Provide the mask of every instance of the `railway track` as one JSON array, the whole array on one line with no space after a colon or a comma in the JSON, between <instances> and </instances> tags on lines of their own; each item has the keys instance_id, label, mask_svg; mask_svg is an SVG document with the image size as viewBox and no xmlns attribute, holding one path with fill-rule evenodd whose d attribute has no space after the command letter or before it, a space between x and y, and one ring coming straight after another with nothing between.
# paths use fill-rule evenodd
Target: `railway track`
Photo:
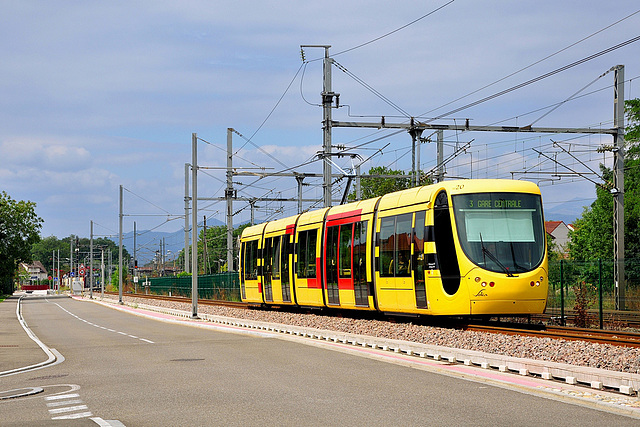
<instances>
[{"instance_id":1,"label":"railway track","mask_svg":"<svg viewBox=\"0 0 640 427\"><path fill-rule=\"evenodd\" d=\"M545 326L541 329L514 328L510 327L482 325L468 325L462 329L467 330L515 335L541 337L546 338L572 340L579 340L596 343L628 347L640 347L640 334L631 332L619 331L611 331L596 329L577 328L556 326Z\"/></svg>"},{"instance_id":2,"label":"railway track","mask_svg":"<svg viewBox=\"0 0 640 427\"><path fill-rule=\"evenodd\" d=\"M513 335L543 337L555 339L576 340L627 347L640 347L640 333L621 331L611 331L605 330L567 327L546 325L533 325L528 328L524 325L520 327L493 325L479 325L469 324L461 327L465 330ZM189 303L193 302L190 297L134 294L127 293L126 296L145 299ZM246 309L250 307L248 303L217 300L199 299L198 304L205 305L222 306ZM118 295L118 292L104 292L111 295Z\"/></svg>"}]
</instances>

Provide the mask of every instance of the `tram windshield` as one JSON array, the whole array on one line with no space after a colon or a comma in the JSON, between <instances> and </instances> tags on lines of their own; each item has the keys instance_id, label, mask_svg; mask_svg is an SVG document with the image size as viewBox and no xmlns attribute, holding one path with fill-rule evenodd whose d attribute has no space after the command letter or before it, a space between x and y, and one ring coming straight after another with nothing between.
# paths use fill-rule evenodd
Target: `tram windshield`
<instances>
[{"instance_id":1,"label":"tram windshield","mask_svg":"<svg viewBox=\"0 0 640 427\"><path fill-rule=\"evenodd\" d=\"M491 271L504 273L510 276L535 269L543 260L545 248L545 239L541 200L539 195L516 193L479 193L452 196L456 225L460 243L465 254L474 264Z\"/></svg>"}]
</instances>

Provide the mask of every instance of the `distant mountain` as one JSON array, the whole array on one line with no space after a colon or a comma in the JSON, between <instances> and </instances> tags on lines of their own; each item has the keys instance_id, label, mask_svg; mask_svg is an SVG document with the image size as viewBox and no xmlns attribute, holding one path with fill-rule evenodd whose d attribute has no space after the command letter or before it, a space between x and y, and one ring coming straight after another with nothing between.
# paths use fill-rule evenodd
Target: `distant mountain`
<instances>
[{"instance_id":1,"label":"distant mountain","mask_svg":"<svg viewBox=\"0 0 640 427\"><path fill-rule=\"evenodd\" d=\"M572 224L576 219L581 217L585 206L590 206L593 200L586 200L583 198L575 198L562 203L544 207L544 212L545 220L550 221L548 220L562 221L566 224Z\"/></svg>"},{"instance_id":2,"label":"distant mountain","mask_svg":"<svg viewBox=\"0 0 640 427\"><path fill-rule=\"evenodd\" d=\"M141 266L151 262L155 256L161 249L161 244L164 238L164 244L167 252L166 257L167 262L173 260L184 247L184 230L182 229L173 232L163 232L144 230L137 230L137 234L136 241L138 265ZM123 245L129 254L133 257L134 253L133 247L134 245L133 230L123 234ZM207 227L225 226L224 222L214 219L207 219ZM118 237L112 239L118 245ZM201 229L203 224L199 223L197 228ZM191 239L191 231L188 238Z\"/></svg>"}]
</instances>

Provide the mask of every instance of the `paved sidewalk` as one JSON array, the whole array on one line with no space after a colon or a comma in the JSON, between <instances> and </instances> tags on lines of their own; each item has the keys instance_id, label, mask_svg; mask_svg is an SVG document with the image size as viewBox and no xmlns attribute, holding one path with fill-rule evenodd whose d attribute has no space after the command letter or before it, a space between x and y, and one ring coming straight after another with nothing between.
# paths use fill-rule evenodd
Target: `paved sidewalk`
<instances>
[{"instance_id":1,"label":"paved sidewalk","mask_svg":"<svg viewBox=\"0 0 640 427\"><path fill-rule=\"evenodd\" d=\"M19 322L16 312L19 298L23 295L13 295L0 303L0 375L4 372L32 365L46 361L48 357L44 352L27 334Z\"/></svg>"}]
</instances>

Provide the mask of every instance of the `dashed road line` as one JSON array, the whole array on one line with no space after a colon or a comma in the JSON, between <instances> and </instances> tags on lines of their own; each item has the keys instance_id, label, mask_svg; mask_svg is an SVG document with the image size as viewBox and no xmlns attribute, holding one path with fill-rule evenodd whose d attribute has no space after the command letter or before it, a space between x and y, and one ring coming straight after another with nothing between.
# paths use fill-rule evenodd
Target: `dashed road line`
<instances>
[{"instance_id":1,"label":"dashed road line","mask_svg":"<svg viewBox=\"0 0 640 427\"><path fill-rule=\"evenodd\" d=\"M81 321L97 328L122 335L148 343L152 344L156 343L153 341L135 336L127 333L102 326L96 324L83 319L75 314L66 309L59 304L55 303L61 309L77 319Z\"/></svg>"}]
</instances>

